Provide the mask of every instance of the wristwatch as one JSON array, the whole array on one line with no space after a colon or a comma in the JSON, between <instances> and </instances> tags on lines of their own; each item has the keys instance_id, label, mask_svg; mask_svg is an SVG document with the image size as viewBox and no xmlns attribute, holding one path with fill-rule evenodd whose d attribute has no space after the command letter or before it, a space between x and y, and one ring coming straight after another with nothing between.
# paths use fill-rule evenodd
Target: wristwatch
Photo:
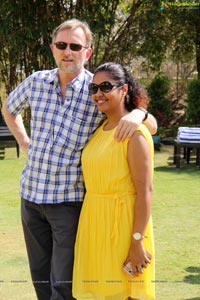
<instances>
[{"instance_id":1,"label":"wristwatch","mask_svg":"<svg viewBox=\"0 0 200 300\"><path fill-rule=\"evenodd\" d=\"M144 239L144 236L140 233L138 232L134 232L136 233L132 233L134 234L132 235L134 240L138 241Z\"/></svg>"},{"instance_id":2,"label":"wristwatch","mask_svg":"<svg viewBox=\"0 0 200 300\"><path fill-rule=\"evenodd\" d=\"M148 112L145 108L141 107L138 107L136 108L144 112L145 114L143 121L144 122L148 117Z\"/></svg>"}]
</instances>

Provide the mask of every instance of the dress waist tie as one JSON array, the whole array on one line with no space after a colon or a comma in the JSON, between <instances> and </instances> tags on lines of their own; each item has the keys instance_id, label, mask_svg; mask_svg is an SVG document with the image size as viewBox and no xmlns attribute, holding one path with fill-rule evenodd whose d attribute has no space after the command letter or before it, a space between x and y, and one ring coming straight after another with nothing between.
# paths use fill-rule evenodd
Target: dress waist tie
<instances>
[{"instance_id":1,"label":"dress waist tie","mask_svg":"<svg viewBox=\"0 0 200 300\"><path fill-rule=\"evenodd\" d=\"M133 192L129 191L131 192L121 193L106 194L102 194L87 192L95 196L95 195L99 197L106 198L106 197L113 198L113 199L115 202L115 206L114 219L113 226L111 234L111 239L113 239L115 243L117 243L119 238L119 225L121 216L122 208L123 204L127 201L125 199L127 195L134 195L134 192Z\"/></svg>"},{"instance_id":2,"label":"dress waist tie","mask_svg":"<svg viewBox=\"0 0 200 300\"><path fill-rule=\"evenodd\" d=\"M124 197L119 194L115 194L114 196L115 202L116 200L115 206L114 221L113 228L111 236L111 239L114 239L114 241L116 244L119 238L119 224L121 216L122 206L125 202Z\"/></svg>"}]
</instances>

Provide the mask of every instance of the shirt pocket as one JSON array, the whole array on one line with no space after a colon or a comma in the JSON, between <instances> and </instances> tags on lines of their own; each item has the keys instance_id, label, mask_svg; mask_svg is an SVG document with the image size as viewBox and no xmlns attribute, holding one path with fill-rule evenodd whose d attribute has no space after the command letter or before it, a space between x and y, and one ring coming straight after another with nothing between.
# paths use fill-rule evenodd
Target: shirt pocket
<instances>
[{"instance_id":1,"label":"shirt pocket","mask_svg":"<svg viewBox=\"0 0 200 300\"><path fill-rule=\"evenodd\" d=\"M67 118L61 121L57 121L54 127L54 143L56 146L65 147L72 151L75 150L82 150L86 143L93 130L90 125L90 121L86 122L76 117L67 115Z\"/></svg>"}]
</instances>

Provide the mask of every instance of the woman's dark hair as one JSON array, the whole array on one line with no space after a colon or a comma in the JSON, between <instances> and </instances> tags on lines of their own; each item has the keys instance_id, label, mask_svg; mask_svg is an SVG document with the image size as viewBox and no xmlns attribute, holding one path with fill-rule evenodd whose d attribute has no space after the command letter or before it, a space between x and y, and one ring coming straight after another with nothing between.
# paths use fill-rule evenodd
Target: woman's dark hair
<instances>
[{"instance_id":1,"label":"woman's dark hair","mask_svg":"<svg viewBox=\"0 0 200 300\"><path fill-rule=\"evenodd\" d=\"M129 85L128 86L128 91L125 97L125 107L129 112L133 110L135 108L143 106L146 109L149 101L148 97L147 92L144 87L137 82L133 75L129 72L128 72L126 68L120 64L119 64L112 62L108 62L101 65L95 70L94 75L95 75L99 72L106 72L110 74L112 79L116 82L117 86L121 86L125 84Z\"/></svg>"}]
</instances>

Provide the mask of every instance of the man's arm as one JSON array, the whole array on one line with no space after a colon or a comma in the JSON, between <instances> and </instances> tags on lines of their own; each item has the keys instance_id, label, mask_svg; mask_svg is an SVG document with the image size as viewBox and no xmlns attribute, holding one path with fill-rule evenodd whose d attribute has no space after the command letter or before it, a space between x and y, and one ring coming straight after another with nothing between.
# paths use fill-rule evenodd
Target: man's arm
<instances>
[{"instance_id":1,"label":"man's arm","mask_svg":"<svg viewBox=\"0 0 200 300\"><path fill-rule=\"evenodd\" d=\"M146 126L150 132L152 134L150 135L155 135L157 131L157 122L155 118L152 114L148 113L148 115L147 119L143 122Z\"/></svg>"},{"instance_id":2,"label":"man's arm","mask_svg":"<svg viewBox=\"0 0 200 300\"><path fill-rule=\"evenodd\" d=\"M145 117L145 111L144 111L140 109L135 109L126 115L122 118L121 119L117 127L116 134L115 132L115 137L118 141L122 141L126 138L130 138L133 134L137 128L143 121ZM157 122L153 115L149 113L148 112L148 116L144 122L151 134L153 135L156 133L157 129Z\"/></svg>"},{"instance_id":3,"label":"man's arm","mask_svg":"<svg viewBox=\"0 0 200 300\"><path fill-rule=\"evenodd\" d=\"M9 100L6 100L3 105L3 115L6 123L8 127L16 139L21 149L27 152L28 150L29 141L30 141L23 123L23 120L21 114L16 115L12 115L9 111L7 107L7 101Z\"/></svg>"}]
</instances>

